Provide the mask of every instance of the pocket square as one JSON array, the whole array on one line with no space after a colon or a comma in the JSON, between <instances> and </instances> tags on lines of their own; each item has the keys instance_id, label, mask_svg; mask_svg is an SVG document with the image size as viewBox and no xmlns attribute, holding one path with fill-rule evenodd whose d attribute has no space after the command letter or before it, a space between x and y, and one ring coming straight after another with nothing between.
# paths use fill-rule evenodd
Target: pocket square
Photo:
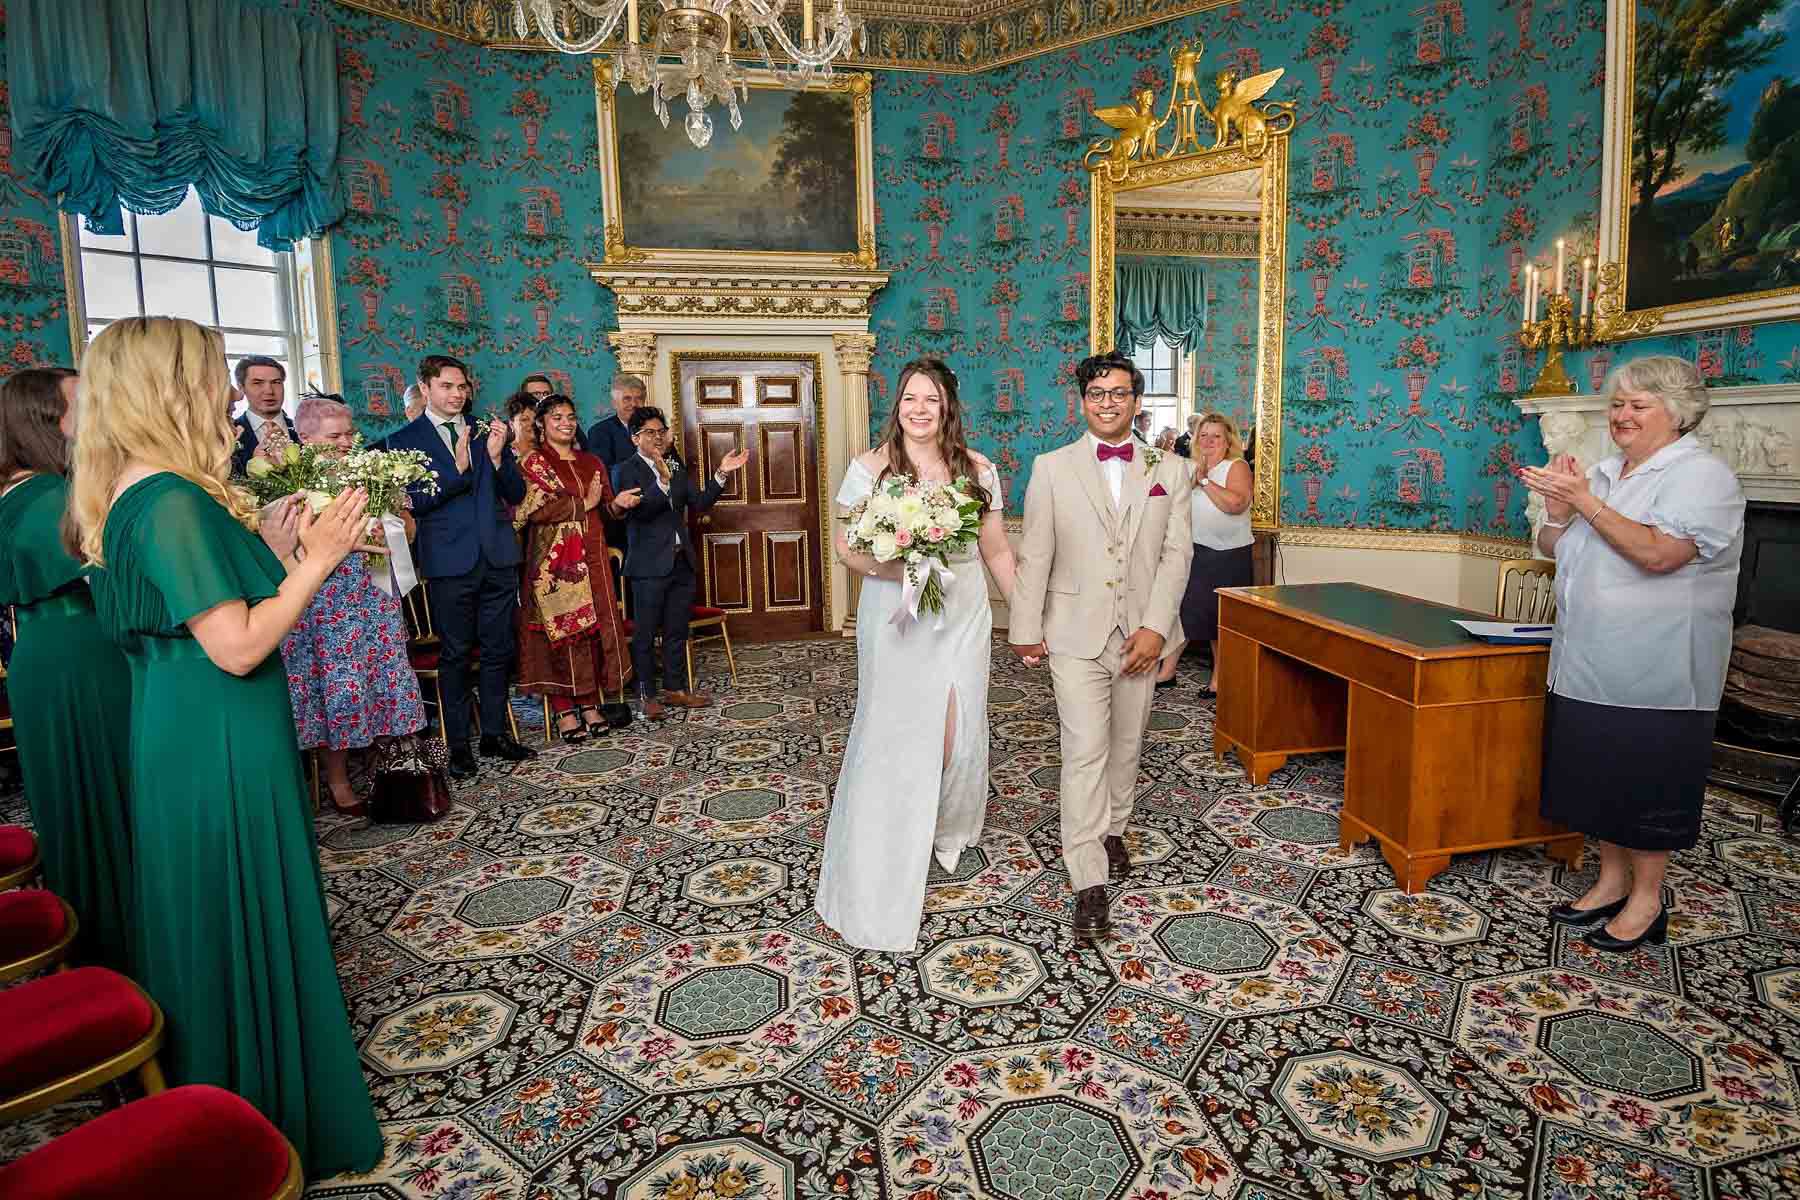
<instances>
[{"instance_id":1,"label":"pocket square","mask_svg":"<svg viewBox=\"0 0 1800 1200\"><path fill-rule=\"evenodd\" d=\"M1168 494L1161 483L1155 483L1148 494L1149 499L1161 496L1166 497Z\"/></svg>"}]
</instances>

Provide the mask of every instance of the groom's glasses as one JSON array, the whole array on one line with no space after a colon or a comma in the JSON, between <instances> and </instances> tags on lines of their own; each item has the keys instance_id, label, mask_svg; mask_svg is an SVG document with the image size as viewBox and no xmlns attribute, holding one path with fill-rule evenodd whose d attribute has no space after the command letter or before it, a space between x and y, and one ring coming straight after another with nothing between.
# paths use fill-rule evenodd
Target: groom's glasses
<instances>
[{"instance_id":1,"label":"groom's glasses","mask_svg":"<svg viewBox=\"0 0 1800 1200\"><path fill-rule=\"evenodd\" d=\"M1099 403L1108 399L1117 402L1122 402L1132 397L1134 393L1131 388L1117 388L1113 389L1091 388L1085 392L1086 400L1093 403Z\"/></svg>"}]
</instances>

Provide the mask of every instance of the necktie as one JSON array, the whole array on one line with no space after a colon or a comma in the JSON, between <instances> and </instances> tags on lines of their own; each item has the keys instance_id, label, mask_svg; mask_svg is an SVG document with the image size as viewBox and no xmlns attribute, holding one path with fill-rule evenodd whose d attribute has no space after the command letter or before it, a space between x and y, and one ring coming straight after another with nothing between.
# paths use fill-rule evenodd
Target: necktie
<instances>
[{"instance_id":1,"label":"necktie","mask_svg":"<svg viewBox=\"0 0 1800 1200\"><path fill-rule=\"evenodd\" d=\"M1103 462L1115 458L1128 464L1134 459L1134 448L1130 441L1117 446L1111 446L1101 443L1096 446L1097 461Z\"/></svg>"},{"instance_id":2,"label":"necktie","mask_svg":"<svg viewBox=\"0 0 1800 1200\"><path fill-rule=\"evenodd\" d=\"M447 447L454 452L457 440L457 431L454 421L444 421L440 425Z\"/></svg>"}]
</instances>

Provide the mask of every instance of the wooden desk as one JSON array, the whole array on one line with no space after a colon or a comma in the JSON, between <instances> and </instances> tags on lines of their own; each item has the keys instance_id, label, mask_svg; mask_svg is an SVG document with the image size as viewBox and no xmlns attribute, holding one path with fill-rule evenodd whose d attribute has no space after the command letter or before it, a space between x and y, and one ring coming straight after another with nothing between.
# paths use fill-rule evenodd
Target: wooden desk
<instances>
[{"instance_id":1,"label":"wooden desk","mask_svg":"<svg viewBox=\"0 0 1800 1200\"><path fill-rule=\"evenodd\" d=\"M1355 584L1333 583L1221 589L1215 755L1234 750L1257 786L1294 753L1346 750L1346 787L1339 832L1344 849L1376 837L1404 890L1412 894L1448 865L1451 854L1544 842L1552 855L1573 866L1579 862L1583 840L1538 817L1542 728L1549 647L1488 645L1467 635L1451 621L1492 617Z\"/></svg>"}]
</instances>

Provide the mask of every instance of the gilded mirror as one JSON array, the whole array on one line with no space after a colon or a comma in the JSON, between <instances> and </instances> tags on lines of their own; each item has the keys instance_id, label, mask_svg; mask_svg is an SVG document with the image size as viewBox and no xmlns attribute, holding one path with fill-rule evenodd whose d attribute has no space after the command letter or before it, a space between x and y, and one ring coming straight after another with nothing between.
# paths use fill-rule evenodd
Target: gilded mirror
<instances>
[{"instance_id":1,"label":"gilded mirror","mask_svg":"<svg viewBox=\"0 0 1800 1200\"><path fill-rule=\"evenodd\" d=\"M1262 100L1283 74L1281 68L1242 78L1230 68L1201 83L1199 42L1178 43L1169 53L1174 87L1161 105L1153 89L1140 89L1127 104L1098 108L1094 114L1118 132L1093 144L1085 159L1091 177L1090 292L1090 345L1098 353L1151 327L1132 298L1151 285L1203 295L1207 316L1202 333L1196 325L1170 335L1175 353L1169 356L1183 415L1213 410L1249 416L1254 429L1255 483L1251 510L1254 529L1271 532L1279 527L1280 437L1286 190L1292 105ZM1119 307L1122 270L1128 296L1124 321ZM1142 364L1149 346L1123 348Z\"/></svg>"}]
</instances>

